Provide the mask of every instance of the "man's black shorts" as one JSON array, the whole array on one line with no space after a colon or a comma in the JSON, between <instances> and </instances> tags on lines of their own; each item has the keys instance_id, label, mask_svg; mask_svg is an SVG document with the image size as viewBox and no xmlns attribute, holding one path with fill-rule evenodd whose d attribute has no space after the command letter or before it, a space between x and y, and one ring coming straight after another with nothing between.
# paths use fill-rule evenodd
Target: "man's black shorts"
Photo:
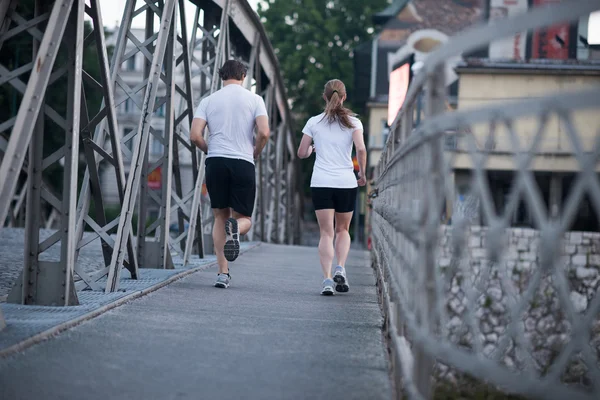
<instances>
[{"instance_id":1,"label":"man's black shorts","mask_svg":"<svg viewBox=\"0 0 600 400\"><path fill-rule=\"evenodd\" d=\"M242 215L250 217L253 211L256 191L255 174L255 169L253 164L245 160L220 157L212 157L206 159L206 184L211 203L211 208L219 209L230 208Z\"/></svg>"},{"instance_id":2,"label":"man's black shorts","mask_svg":"<svg viewBox=\"0 0 600 400\"><path fill-rule=\"evenodd\" d=\"M345 213L354 211L357 192L358 188L337 188L315 187L311 187L312 198L315 210L328 209L333 209L339 213Z\"/></svg>"}]
</instances>

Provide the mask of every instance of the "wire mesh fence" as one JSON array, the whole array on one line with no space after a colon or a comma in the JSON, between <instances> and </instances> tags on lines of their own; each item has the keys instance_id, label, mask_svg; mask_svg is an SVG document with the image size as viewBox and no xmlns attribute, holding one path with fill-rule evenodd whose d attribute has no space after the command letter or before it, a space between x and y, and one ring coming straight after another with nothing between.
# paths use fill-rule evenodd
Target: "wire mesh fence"
<instances>
[{"instance_id":1,"label":"wire mesh fence","mask_svg":"<svg viewBox=\"0 0 600 400\"><path fill-rule=\"evenodd\" d=\"M573 1L536 9L498 24L474 28L460 34L430 56L411 84L402 108L392 127L375 175L371 223L374 265L377 270L393 352L393 364L398 382L409 398L431 398L435 383L465 374L498 387L504 391L534 398L553 399L594 399L600 395L600 233L575 231L573 227L584 206L597 231L600 208L600 185L599 178L600 126L595 116L600 110L600 86L575 91L551 93L535 98L446 111L445 60L476 49L496 39L578 18L599 8L593 1ZM496 189L491 164L508 173L507 191L500 197ZM551 177L570 169L572 177L564 188L556 189L566 182ZM528 227L515 227L515 215L527 214ZM540 170L550 176L549 182L539 179Z\"/></svg>"}]
</instances>

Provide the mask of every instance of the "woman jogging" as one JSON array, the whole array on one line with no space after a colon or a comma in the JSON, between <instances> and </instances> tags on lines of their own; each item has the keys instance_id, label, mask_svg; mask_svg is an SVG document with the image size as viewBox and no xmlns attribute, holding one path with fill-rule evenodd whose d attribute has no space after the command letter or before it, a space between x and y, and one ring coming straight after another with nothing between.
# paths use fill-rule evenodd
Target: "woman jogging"
<instances>
[{"instance_id":1,"label":"woman jogging","mask_svg":"<svg viewBox=\"0 0 600 400\"><path fill-rule=\"evenodd\" d=\"M349 287L345 269L345 264L351 244L349 229L354 209L358 186L365 186L366 150L363 137L363 127L361 121L348 109L343 106L346 95L346 89L342 81L335 79L326 83L323 96L326 106L324 112L309 119L303 130L303 136L298 151L298 158L308 158L314 150L316 157L311 182L312 197L320 230L319 254L324 276L322 295L333 295L335 291L348 293ZM351 156L353 143L356 149L360 171L357 180L354 174ZM335 251L337 264L332 278L332 266Z\"/></svg>"}]
</instances>

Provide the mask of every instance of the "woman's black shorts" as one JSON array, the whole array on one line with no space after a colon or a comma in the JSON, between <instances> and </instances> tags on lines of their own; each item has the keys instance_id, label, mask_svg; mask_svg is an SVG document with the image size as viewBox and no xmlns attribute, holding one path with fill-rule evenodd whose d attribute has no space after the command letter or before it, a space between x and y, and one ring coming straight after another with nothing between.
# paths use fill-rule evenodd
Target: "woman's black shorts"
<instances>
[{"instance_id":1,"label":"woman's black shorts","mask_svg":"<svg viewBox=\"0 0 600 400\"><path fill-rule=\"evenodd\" d=\"M345 213L354 211L358 188L337 188L315 187L311 187L312 198L315 210L328 209L333 209L339 213Z\"/></svg>"},{"instance_id":2,"label":"woman's black shorts","mask_svg":"<svg viewBox=\"0 0 600 400\"><path fill-rule=\"evenodd\" d=\"M230 208L244 216L250 217L253 211L256 192L255 173L255 168L253 164L245 160L220 157L212 157L206 159L206 184L210 199L211 204L211 208L218 209Z\"/></svg>"}]
</instances>

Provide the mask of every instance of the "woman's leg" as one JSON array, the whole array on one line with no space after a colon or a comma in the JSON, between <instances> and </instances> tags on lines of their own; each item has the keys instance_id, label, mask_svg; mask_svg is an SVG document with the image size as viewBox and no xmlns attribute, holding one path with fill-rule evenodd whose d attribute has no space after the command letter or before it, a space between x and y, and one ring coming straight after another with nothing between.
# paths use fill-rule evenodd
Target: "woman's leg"
<instances>
[{"instance_id":1,"label":"woman's leg","mask_svg":"<svg viewBox=\"0 0 600 400\"><path fill-rule=\"evenodd\" d=\"M353 212L337 213L336 211L335 216L335 252L339 267L340 266L345 267L345 263L350 249L351 241L349 229L353 214Z\"/></svg>"},{"instance_id":2,"label":"woman's leg","mask_svg":"<svg viewBox=\"0 0 600 400\"><path fill-rule=\"evenodd\" d=\"M333 224L334 216L334 209L322 209L320 210L316 210L316 214L320 230L320 238L318 250L325 280L332 277L331 270L334 254L334 248L333 244L334 236L334 228Z\"/></svg>"}]
</instances>

